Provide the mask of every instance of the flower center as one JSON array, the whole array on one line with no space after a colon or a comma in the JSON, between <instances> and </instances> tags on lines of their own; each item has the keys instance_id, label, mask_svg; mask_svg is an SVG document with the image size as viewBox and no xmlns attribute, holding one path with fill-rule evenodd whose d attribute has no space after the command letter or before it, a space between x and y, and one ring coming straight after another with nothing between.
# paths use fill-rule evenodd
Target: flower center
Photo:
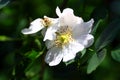
<instances>
[{"instance_id":1,"label":"flower center","mask_svg":"<svg viewBox=\"0 0 120 80\"><path fill-rule=\"evenodd\" d=\"M56 31L56 38L55 43L56 47L62 47L67 44L72 40L72 32L70 27L61 27L60 30L59 29L57 33Z\"/></svg>"},{"instance_id":2,"label":"flower center","mask_svg":"<svg viewBox=\"0 0 120 80\"><path fill-rule=\"evenodd\" d=\"M42 22L45 27L48 27L52 25L53 24L53 20L52 19L45 16Z\"/></svg>"},{"instance_id":3,"label":"flower center","mask_svg":"<svg viewBox=\"0 0 120 80\"><path fill-rule=\"evenodd\" d=\"M50 26L52 21L48 18L44 18L45 26Z\"/></svg>"}]
</instances>

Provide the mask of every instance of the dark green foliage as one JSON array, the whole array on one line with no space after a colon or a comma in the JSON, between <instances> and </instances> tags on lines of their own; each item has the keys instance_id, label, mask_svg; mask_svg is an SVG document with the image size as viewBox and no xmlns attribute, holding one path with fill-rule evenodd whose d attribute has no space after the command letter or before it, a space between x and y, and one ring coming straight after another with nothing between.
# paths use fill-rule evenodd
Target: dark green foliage
<instances>
[{"instance_id":1,"label":"dark green foliage","mask_svg":"<svg viewBox=\"0 0 120 80\"><path fill-rule=\"evenodd\" d=\"M119 62L120 62L120 49L115 49L117 50L113 50L111 53L112 58L113 56L113 59Z\"/></svg>"},{"instance_id":2,"label":"dark green foliage","mask_svg":"<svg viewBox=\"0 0 120 80\"><path fill-rule=\"evenodd\" d=\"M106 55L107 51L106 53L106 49L101 50L100 52L96 53L94 53L89 62L87 69L87 73L89 74L97 68L104 59Z\"/></svg>"},{"instance_id":3,"label":"dark green foliage","mask_svg":"<svg viewBox=\"0 0 120 80\"><path fill-rule=\"evenodd\" d=\"M120 18L120 1L118 0L0 0L0 80L120 80L119 71L120 73ZM21 33L21 29L29 27L31 21L32 21L37 18L43 18L44 15L55 18L57 17L55 10L58 5L62 11L64 8L69 7L73 9L76 16L79 16L83 18L85 22L91 19L92 18L94 19L94 23L93 28L91 34L95 35L94 36L94 42L92 46L83 50L82 52L77 53L76 58L73 60L66 63L61 62L58 66L51 67L47 65L44 60L47 50L44 42L43 41L43 37L39 31L38 33L31 35L24 35Z\"/></svg>"}]
</instances>

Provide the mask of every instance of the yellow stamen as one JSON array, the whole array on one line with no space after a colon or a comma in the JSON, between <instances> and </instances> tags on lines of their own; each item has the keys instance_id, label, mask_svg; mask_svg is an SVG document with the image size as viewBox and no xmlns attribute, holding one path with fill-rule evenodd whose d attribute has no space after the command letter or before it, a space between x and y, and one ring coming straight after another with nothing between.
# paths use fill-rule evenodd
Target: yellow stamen
<instances>
[{"instance_id":1,"label":"yellow stamen","mask_svg":"<svg viewBox=\"0 0 120 80\"><path fill-rule=\"evenodd\" d=\"M55 45L58 47L62 47L67 44L72 40L72 32L70 28L68 27L64 28L63 26L62 29L61 28L59 32L56 32L57 38L56 36Z\"/></svg>"}]
</instances>

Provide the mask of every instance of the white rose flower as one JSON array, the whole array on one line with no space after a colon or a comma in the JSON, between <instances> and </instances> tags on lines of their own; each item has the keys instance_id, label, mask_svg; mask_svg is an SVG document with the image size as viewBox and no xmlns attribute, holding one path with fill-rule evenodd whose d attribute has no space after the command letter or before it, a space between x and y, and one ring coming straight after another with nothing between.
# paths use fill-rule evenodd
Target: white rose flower
<instances>
[{"instance_id":1,"label":"white rose flower","mask_svg":"<svg viewBox=\"0 0 120 80\"><path fill-rule=\"evenodd\" d=\"M59 17L59 21L58 19L59 23L55 26L58 28L51 29L51 30L47 32L50 33L54 33L54 35L50 35L52 38L51 40L46 40L46 45L49 50L48 51L45 58L46 63L47 63L51 66L53 66L58 65L61 61L63 58L63 62L66 62L71 60L75 58L77 52L78 53L80 51L84 50L83 49L92 45L94 41L94 37L90 34L91 30L94 20L92 18L90 21L86 22L83 21L82 18L75 16L72 9L68 8L64 9L62 13L61 12L59 8L57 6L56 11L56 12ZM46 36L50 36L49 35L48 33Z\"/></svg>"}]
</instances>

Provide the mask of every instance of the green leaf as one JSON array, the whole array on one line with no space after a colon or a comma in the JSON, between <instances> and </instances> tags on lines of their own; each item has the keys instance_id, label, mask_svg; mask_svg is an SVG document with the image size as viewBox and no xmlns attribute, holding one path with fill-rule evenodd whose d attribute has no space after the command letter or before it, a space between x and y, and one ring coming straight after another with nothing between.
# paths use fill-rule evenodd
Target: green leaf
<instances>
[{"instance_id":1,"label":"green leaf","mask_svg":"<svg viewBox=\"0 0 120 80\"><path fill-rule=\"evenodd\" d=\"M34 50L30 51L25 54L26 57L32 60L34 60L40 56L40 54L41 56L43 52L37 52Z\"/></svg>"},{"instance_id":2,"label":"green leaf","mask_svg":"<svg viewBox=\"0 0 120 80\"><path fill-rule=\"evenodd\" d=\"M95 25L92 31L92 33L94 36L98 28L100 23L104 21L101 19L95 24Z\"/></svg>"},{"instance_id":3,"label":"green leaf","mask_svg":"<svg viewBox=\"0 0 120 80\"><path fill-rule=\"evenodd\" d=\"M71 60L67 62L65 62L65 64L67 67L70 63L71 64L75 62L74 58L73 60Z\"/></svg>"},{"instance_id":4,"label":"green leaf","mask_svg":"<svg viewBox=\"0 0 120 80\"><path fill-rule=\"evenodd\" d=\"M81 51L81 55L82 53L81 57L83 57L85 55L86 51L86 49L85 49Z\"/></svg>"},{"instance_id":5,"label":"green leaf","mask_svg":"<svg viewBox=\"0 0 120 80\"><path fill-rule=\"evenodd\" d=\"M93 55L90 60L88 64L87 71L88 75L89 74L97 68L104 59L106 54L106 49L103 49L103 50L96 54L97 53L93 54Z\"/></svg>"},{"instance_id":6,"label":"green leaf","mask_svg":"<svg viewBox=\"0 0 120 80\"><path fill-rule=\"evenodd\" d=\"M115 19L117 20L113 20L108 26L101 34L97 40L95 44L95 47L97 51L98 51L103 48L109 43L112 42L112 41L116 36L120 30L120 19Z\"/></svg>"},{"instance_id":7,"label":"green leaf","mask_svg":"<svg viewBox=\"0 0 120 80\"><path fill-rule=\"evenodd\" d=\"M4 35L0 35L0 41L11 41L13 39Z\"/></svg>"},{"instance_id":8,"label":"green leaf","mask_svg":"<svg viewBox=\"0 0 120 80\"><path fill-rule=\"evenodd\" d=\"M30 69L25 70L25 74L29 79L30 77L30 80L38 75L41 68L40 64L34 63L31 65L32 66L28 68Z\"/></svg>"},{"instance_id":9,"label":"green leaf","mask_svg":"<svg viewBox=\"0 0 120 80\"><path fill-rule=\"evenodd\" d=\"M36 37L35 42L39 48L40 49L41 49L41 45L42 47L40 40L37 38Z\"/></svg>"},{"instance_id":10,"label":"green leaf","mask_svg":"<svg viewBox=\"0 0 120 80\"><path fill-rule=\"evenodd\" d=\"M112 58L117 61L120 62L120 49L117 49L111 52L111 54Z\"/></svg>"},{"instance_id":11,"label":"green leaf","mask_svg":"<svg viewBox=\"0 0 120 80\"><path fill-rule=\"evenodd\" d=\"M43 78L43 80L55 80L51 77L54 77L52 76L52 72L49 68L45 68Z\"/></svg>"},{"instance_id":12,"label":"green leaf","mask_svg":"<svg viewBox=\"0 0 120 80\"><path fill-rule=\"evenodd\" d=\"M38 54L39 53L33 50L31 51L26 53L25 56L33 60L35 59Z\"/></svg>"}]
</instances>

